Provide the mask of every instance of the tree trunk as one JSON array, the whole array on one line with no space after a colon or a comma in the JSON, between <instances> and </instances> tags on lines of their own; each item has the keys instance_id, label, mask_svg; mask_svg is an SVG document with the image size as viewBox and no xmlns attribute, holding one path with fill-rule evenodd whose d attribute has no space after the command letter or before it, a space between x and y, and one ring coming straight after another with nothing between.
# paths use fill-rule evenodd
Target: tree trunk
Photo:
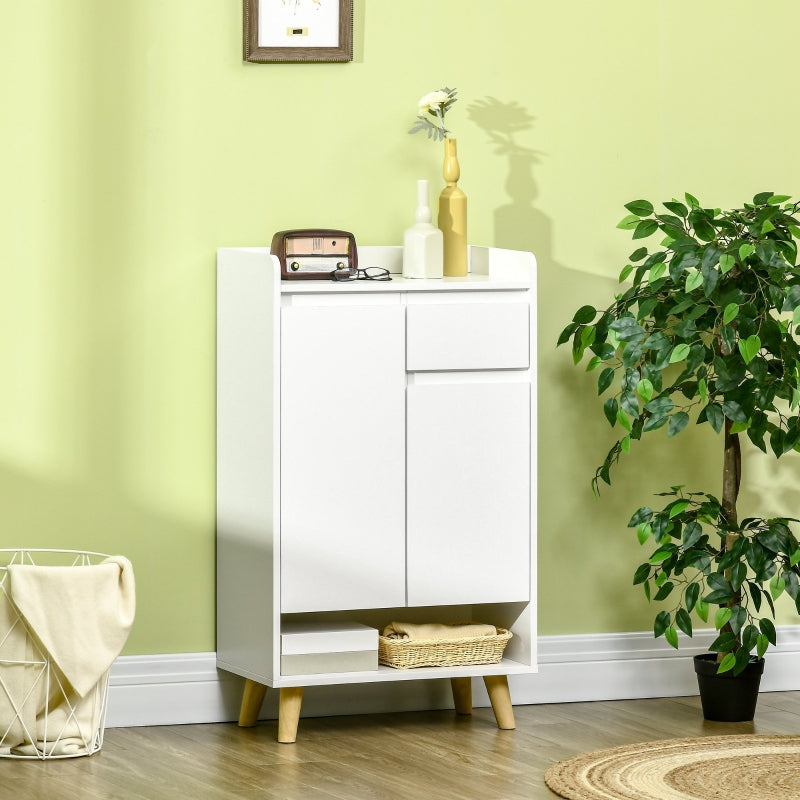
<instances>
[{"instance_id":1,"label":"tree trunk","mask_svg":"<svg viewBox=\"0 0 800 800\"><path fill-rule=\"evenodd\" d=\"M721 500L723 520L730 526L738 526L737 502L741 480L741 454L739 434L731 432L732 420L725 419L725 430L722 496ZM728 533L725 538L724 551L730 550L739 535ZM727 605L732 607L741 603L741 592L737 592ZM722 628L722 632L731 632L731 626L727 624ZM726 653L718 653L717 661L721 661ZM730 580L730 570L725 570L725 575Z\"/></svg>"},{"instance_id":2,"label":"tree trunk","mask_svg":"<svg viewBox=\"0 0 800 800\"><path fill-rule=\"evenodd\" d=\"M725 428L722 498L722 511L725 521L732 526L738 525L737 502L741 480L741 456L739 434L731 432L732 420L725 419Z\"/></svg>"}]
</instances>

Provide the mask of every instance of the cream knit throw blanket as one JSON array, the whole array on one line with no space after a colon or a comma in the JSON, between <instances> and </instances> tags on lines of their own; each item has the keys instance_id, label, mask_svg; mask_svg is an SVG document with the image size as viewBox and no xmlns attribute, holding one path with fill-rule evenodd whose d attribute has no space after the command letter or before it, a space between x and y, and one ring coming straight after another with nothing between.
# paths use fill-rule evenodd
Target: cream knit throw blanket
<instances>
[{"instance_id":1,"label":"cream knit throw blanket","mask_svg":"<svg viewBox=\"0 0 800 800\"><path fill-rule=\"evenodd\" d=\"M135 586L132 566L126 557L114 556L97 565L65 567L13 564L8 566L7 596L12 602L4 612L6 624L13 623L11 616L18 612L20 619L13 627L5 658L13 651L18 660L28 662L5 670L6 684L0 692L0 737L3 751L35 755L35 746L41 750L46 739L48 754L76 754L90 746L92 734L98 728L102 696L94 690L105 676L127 640L135 616ZM54 670L48 698L42 668L32 663L45 658Z\"/></svg>"},{"instance_id":2,"label":"cream knit throw blanket","mask_svg":"<svg viewBox=\"0 0 800 800\"><path fill-rule=\"evenodd\" d=\"M469 638L497 635L497 628L493 625L477 623L458 623L454 624L432 623L419 624L402 622L392 622L381 631L383 636L397 639L430 640Z\"/></svg>"}]
</instances>

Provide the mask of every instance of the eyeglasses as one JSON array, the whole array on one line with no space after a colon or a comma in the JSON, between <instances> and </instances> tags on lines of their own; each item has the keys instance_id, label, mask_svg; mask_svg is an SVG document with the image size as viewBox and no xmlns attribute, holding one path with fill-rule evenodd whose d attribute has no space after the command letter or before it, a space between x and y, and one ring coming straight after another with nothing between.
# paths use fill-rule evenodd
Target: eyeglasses
<instances>
[{"instance_id":1,"label":"eyeglasses","mask_svg":"<svg viewBox=\"0 0 800 800\"><path fill-rule=\"evenodd\" d=\"M349 267L342 267L330 272L330 276L333 281L344 282L358 280L365 280L388 281L392 280L389 270L385 268L375 267L368 267L364 269Z\"/></svg>"}]
</instances>

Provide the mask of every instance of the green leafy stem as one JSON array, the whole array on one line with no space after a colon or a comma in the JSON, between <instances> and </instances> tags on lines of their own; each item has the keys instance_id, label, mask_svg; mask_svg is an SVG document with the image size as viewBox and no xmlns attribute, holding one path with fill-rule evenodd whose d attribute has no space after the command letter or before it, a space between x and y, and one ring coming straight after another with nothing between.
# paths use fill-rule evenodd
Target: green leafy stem
<instances>
[{"instance_id":1,"label":"green leafy stem","mask_svg":"<svg viewBox=\"0 0 800 800\"><path fill-rule=\"evenodd\" d=\"M795 265L800 224L795 216L800 206L785 195L757 194L752 203L731 211L702 208L695 197L686 193L686 203L675 200L662 203L668 213L656 213L652 203L641 199L625 205L629 213L619 226L633 231L633 239L643 239L660 232L663 238L652 253L643 245L634 251L620 274L620 283L632 282L606 310L598 310L588 304L580 308L558 338L559 345L572 341L573 360L577 364L590 352L587 372L600 369L597 381L598 396L616 387L602 407L609 424L624 431L597 470L592 485L598 493L600 481L610 484L611 469L641 435L666 427L669 438L683 431L694 416L696 424L708 423L719 434L729 419L733 433L744 432L760 450L767 452L767 440L776 457L800 447L800 348L796 337L800 328L800 269Z\"/></svg>"},{"instance_id":2,"label":"green leafy stem","mask_svg":"<svg viewBox=\"0 0 800 800\"><path fill-rule=\"evenodd\" d=\"M776 629L771 619L760 614L765 602L774 620L774 602L785 591L793 600L800 614L800 544L790 528L793 518L747 518L739 526L726 523L720 503L713 495L700 492L686 493L680 485L658 495L672 498L661 510L655 511L647 506L639 508L630 519L628 527L636 529L640 545L651 543L655 548L647 560L636 569L633 584L642 585L648 601L675 601L671 608L658 611L654 623L654 636L664 636L669 644L677 649L679 644L678 631L692 637L692 612L708 623L710 606L718 605L713 624L719 633L709 650L723 654L717 671L740 673L748 664L753 650L760 659L769 647L776 644Z\"/></svg>"}]
</instances>

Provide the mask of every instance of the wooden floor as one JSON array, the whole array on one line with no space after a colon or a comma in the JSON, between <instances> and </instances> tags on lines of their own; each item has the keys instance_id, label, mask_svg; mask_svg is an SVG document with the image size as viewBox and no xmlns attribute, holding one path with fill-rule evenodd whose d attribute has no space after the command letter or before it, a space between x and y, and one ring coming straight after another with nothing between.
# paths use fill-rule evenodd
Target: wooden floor
<instances>
[{"instance_id":1,"label":"wooden floor","mask_svg":"<svg viewBox=\"0 0 800 800\"><path fill-rule=\"evenodd\" d=\"M84 800L181 800L285 799L290 800L524 800L555 797L543 783L543 773L550 764L580 752L653 739L734 733L800 733L800 692L761 694L754 723L727 724L704 722L697 697L515 707L517 730L498 731L491 709L476 709L470 718L447 711L301 719L297 744L276 743L276 722L261 722L256 728L241 729L234 723L106 730L103 751L91 757L47 762L0 759L0 797L18 800L77 798Z\"/></svg>"}]
</instances>

